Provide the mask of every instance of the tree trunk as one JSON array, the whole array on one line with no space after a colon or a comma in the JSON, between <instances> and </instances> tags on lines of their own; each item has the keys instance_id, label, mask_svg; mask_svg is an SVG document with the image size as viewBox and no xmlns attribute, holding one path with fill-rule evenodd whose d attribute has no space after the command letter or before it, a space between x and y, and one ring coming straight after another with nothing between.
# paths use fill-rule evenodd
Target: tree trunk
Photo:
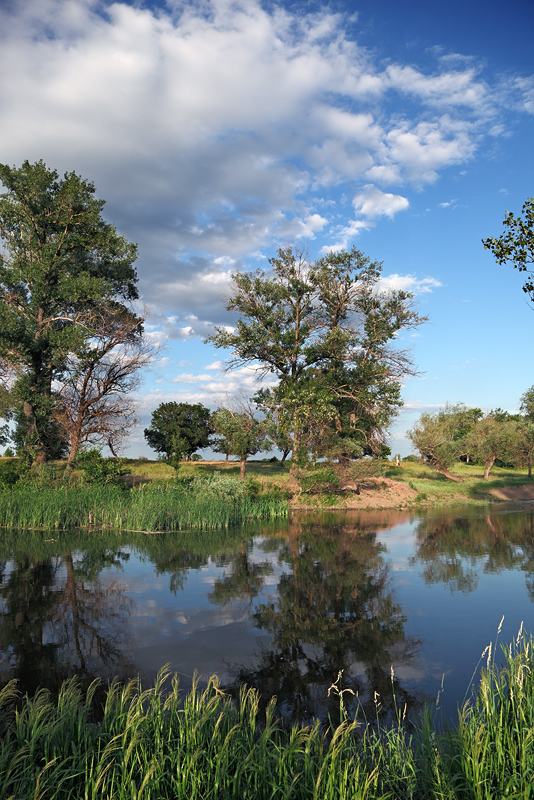
<instances>
[{"instance_id":1,"label":"tree trunk","mask_svg":"<svg viewBox=\"0 0 534 800\"><path fill-rule=\"evenodd\" d=\"M107 444L109 449L111 452L116 462L117 460L117 463L120 459L117 453L115 451L112 442L108 440Z\"/></svg>"},{"instance_id":2,"label":"tree trunk","mask_svg":"<svg viewBox=\"0 0 534 800\"><path fill-rule=\"evenodd\" d=\"M494 456L488 460L485 465L484 476L484 480L489 480L489 473L496 459L496 456Z\"/></svg>"},{"instance_id":3,"label":"tree trunk","mask_svg":"<svg viewBox=\"0 0 534 800\"><path fill-rule=\"evenodd\" d=\"M242 458L240 461L240 479L244 479L245 478L246 466L246 458Z\"/></svg>"},{"instance_id":4,"label":"tree trunk","mask_svg":"<svg viewBox=\"0 0 534 800\"><path fill-rule=\"evenodd\" d=\"M283 465L288 456L291 451L291 449L289 448L284 450L283 451L281 462L282 466Z\"/></svg>"},{"instance_id":5,"label":"tree trunk","mask_svg":"<svg viewBox=\"0 0 534 800\"><path fill-rule=\"evenodd\" d=\"M437 469L438 472L448 479L453 481L456 482L462 482L462 478L459 477L451 474L448 470L444 469Z\"/></svg>"},{"instance_id":6,"label":"tree trunk","mask_svg":"<svg viewBox=\"0 0 534 800\"><path fill-rule=\"evenodd\" d=\"M74 468L75 461L80 445L80 431L76 430L71 437L71 445L68 457L66 468L64 474L64 478L69 478Z\"/></svg>"}]
</instances>

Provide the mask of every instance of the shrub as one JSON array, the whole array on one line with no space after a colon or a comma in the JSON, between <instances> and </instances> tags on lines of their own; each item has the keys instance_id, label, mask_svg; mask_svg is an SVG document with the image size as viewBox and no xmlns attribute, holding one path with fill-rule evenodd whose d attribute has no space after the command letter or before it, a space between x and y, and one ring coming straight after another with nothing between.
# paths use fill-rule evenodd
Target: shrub
<instances>
[{"instance_id":1,"label":"shrub","mask_svg":"<svg viewBox=\"0 0 534 800\"><path fill-rule=\"evenodd\" d=\"M103 458L99 450L95 448L81 453L77 456L76 463L77 467L83 470L86 483L102 485L109 484L118 484L121 477L125 475L130 474L130 470L124 468L124 463L123 459L116 460Z\"/></svg>"}]
</instances>

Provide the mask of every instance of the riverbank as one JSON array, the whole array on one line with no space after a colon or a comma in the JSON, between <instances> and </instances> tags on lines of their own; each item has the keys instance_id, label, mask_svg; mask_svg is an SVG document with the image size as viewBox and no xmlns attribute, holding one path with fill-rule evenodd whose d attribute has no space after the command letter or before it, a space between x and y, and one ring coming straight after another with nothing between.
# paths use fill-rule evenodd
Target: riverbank
<instances>
[{"instance_id":1,"label":"riverbank","mask_svg":"<svg viewBox=\"0 0 534 800\"><path fill-rule=\"evenodd\" d=\"M96 680L84 694L74 679L64 684L57 702L43 689L32 698L19 698L14 681L0 692L0 800L103 798L198 800L240 798L254 800L350 800L398 798L405 800L530 797L534 778L534 661L532 639L519 638L505 653L505 666L501 671L489 657L476 696L459 711L456 724L442 731L429 708L411 731L404 727L401 708L394 728L381 728L379 712L374 726L346 718L343 689L338 680L329 690L341 721L321 730L319 724L306 728L285 728L277 715L274 700L262 716L256 692L243 688L237 703L221 690L215 677L203 693L196 686L184 697L179 691L178 682L162 672L154 688L144 691L136 680L124 686L116 683L95 703L101 687Z\"/></svg>"},{"instance_id":2,"label":"riverbank","mask_svg":"<svg viewBox=\"0 0 534 800\"><path fill-rule=\"evenodd\" d=\"M245 519L284 515L290 510L351 510L433 508L472 505L478 506L507 502L534 502L534 479L528 477L526 470L494 467L488 480L483 480L483 465L457 463L453 470L460 482L450 481L426 465L410 461L401 462L398 466L391 462L383 462L379 476L365 479L345 490L313 493L298 492L291 486L288 466L276 461L249 461L246 481L239 481L239 464L235 462L207 461L184 463L178 473L178 483L183 488L172 491L190 506L183 510L170 498L169 489L177 483L176 471L163 461L124 460L129 474L122 478L124 488L129 488L131 500L119 502L121 509L114 514L104 513L106 527L133 527L137 530L176 530L191 526L211 528L236 524ZM0 501L0 526L87 526L103 519L98 500L94 509L89 508L83 493L98 494L94 488L80 485L73 491L80 492L79 500L74 501L73 510L59 524L56 512L52 506L36 520L30 513L28 502L43 501L49 489L62 488L63 494L74 489L62 487L63 462L51 462L39 492L24 502L19 496L23 517L4 512ZM182 491L192 479L202 487L224 486L224 491L214 498L212 491L195 493L195 503L199 500L199 512L193 511L191 503L192 495ZM11 510L15 501L6 486L4 501L6 509ZM164 494L174 509L174 513L165 506ZM125 516L122 512L122 506L133 506ZM81 516L75 510L87 507L87 512ZM159 510L154 514L156 496ZM75 484L82 477L74 474Z\"/></svg>"}]
</instances>

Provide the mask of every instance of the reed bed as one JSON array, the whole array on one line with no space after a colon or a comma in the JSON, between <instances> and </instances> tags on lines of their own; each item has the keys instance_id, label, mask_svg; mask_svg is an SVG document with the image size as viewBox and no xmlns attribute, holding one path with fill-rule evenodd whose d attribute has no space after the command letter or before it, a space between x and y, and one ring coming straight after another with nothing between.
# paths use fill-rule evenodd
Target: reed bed
<instances>
[{"instance_id":1,"label":"reed bed","mask_svg":"<svg viewBox=\"0 0 534 800\"><path fill-rule=\"evenodd\" d=\"M274 700L261 717L257 693L244 687L235 703L222 690L214 677L202 692L197 682L185 697L180 694L178 682L162 670L154 687L144 692L138 681L111 685L97 716L94 712L98 681L84 694L75 680L65 682L56 703L44 689L31 698L19 698L14 681L0 691L0 800L127 800L231 800L374 800L390 798L421 800L469 800L531 797L534 780L534 659L532 639L519 638L506 652L503 669L489 660L475 697L459 711L457 725L440 732L435 729L430 711L425 712L418 728L408 734L400 723L392 729L366 728L345 718L341 725L322 731L318 723L312 727L285 729L277 717ZM339 708L344 715L342 690Z\"/></svg>"},{"instance_id":2,"label":"reed bed","mask_svg":"<svg viewBox=\"0 0 534 800\"><path fill-rule=\"evenodd\" d=\"M179 531L192 528L203 529L227 528L251 520L287 516L288 502L282 498L268 494L252 495L234 479L216 477L209 479L196 479L188 484L154 484L127 489L114 485L62 486L26 486L0 489L0 527L56 530L78 528L122 529L152 532Z\"/></svg>"}]
</instances>

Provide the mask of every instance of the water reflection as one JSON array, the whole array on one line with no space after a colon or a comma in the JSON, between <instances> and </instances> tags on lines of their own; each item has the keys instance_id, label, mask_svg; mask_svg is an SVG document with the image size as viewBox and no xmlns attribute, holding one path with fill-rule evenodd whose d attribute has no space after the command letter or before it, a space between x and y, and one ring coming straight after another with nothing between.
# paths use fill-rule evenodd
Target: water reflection
<instances>
[{"instance_id":1,"label":"water reflection","mask_svg":"<svg viewBox=\"0 0 534 800\"><path fill-rule=\"evenodd\" d=\"M423 563L423 574L427 584L444 583L451 591L474 592L478 585L480 574L496 574L506 570L520 571L526 573L526 585L530 599L534 601L534 514L532 510L512 511L505 513L489 510L485 513L459 515L451 510L420 519L416 523L417 547L411 563Z\"/></svg>"},{"instance_id":2,"label":"water reflection","mask_svg":"<svg viewBox=\"0 0 534 800\"><path fill-rule=\"evenodd\" d=\"M104 568L119 567L129 555L120 551L103 549L82 554L69 550L44 559L35 553L17 554L10 562L3 560L0 566L1 623L0 628L0 662L3 681L17 677L21 691L31 693L45 684L55 689L66 677L77 675L85 685L96 677L123 677L133 671L127 657L128 618L132 603L119 581L100 586L99 575Z\"/></svg>"},{"instance_id":3,"label":"water reflection","mask_svg":"<svg viewBox=\"0 0 534 800\"><path fill-rule=\"evenodd\" d=\"M274 601L259 603L252 617L256 626L272 635L271 641L252 668L240 667L236 673L237 685L244 683L256 687L265 698L276 695L286 717L292 721L308 721L318 715L336 717L339 711L339 698L332 692L328 701L328 689L342 670L342 688L350 688L371 718L375 713L374 692L379 692L383 709L392 710L394 693L398 703L414 706L415 700L391 674L391 663L399 659L407 663L417 651L417 640L405 634L406 618L395 598L389 571L383 557L385 548L376 542L376 530L367 532L350 522L339 522L322 525L313 517L294 517L287 530L288 538L279 546L278 563L286 567L278 583L277 597ZM214 597L227 600L233 595L231 575L224 578L224 594L214 591ZM241 570L234 591L239 594ZM256 591L259 572L254 585Z\"/></svg>"},{"instance_id":4,"label":"water reflection","mask_svg":"<svg viewBox=\"0 0 534 800\"><path fill-rule=\"evenodd\" d=\"M427 697L433 699L444 672L453 710L462 698L481 650L504 612L517 627L522 618L530 631L534 626L531 602L534 598L534 511L469 511L302 514L283 522L216 535L136 537L132 535L62 534L56 543L41 535L3 532L0 536L0 684L16 676L23 691L32 692L40 686L54 687L73 673L86 682L97 676L152 679L165 662L182 676L184 690L196 667L206 678L215 670L229 690L236 693L243 682L258 688L265 702L275 694L287 720L305 722L338 714L338 696L327 691L342 670L341 687L353 690L370 720L375 714L375 699L379 694L384 718L406 705L413 716Z\"/></svg>"}]
</instances>

